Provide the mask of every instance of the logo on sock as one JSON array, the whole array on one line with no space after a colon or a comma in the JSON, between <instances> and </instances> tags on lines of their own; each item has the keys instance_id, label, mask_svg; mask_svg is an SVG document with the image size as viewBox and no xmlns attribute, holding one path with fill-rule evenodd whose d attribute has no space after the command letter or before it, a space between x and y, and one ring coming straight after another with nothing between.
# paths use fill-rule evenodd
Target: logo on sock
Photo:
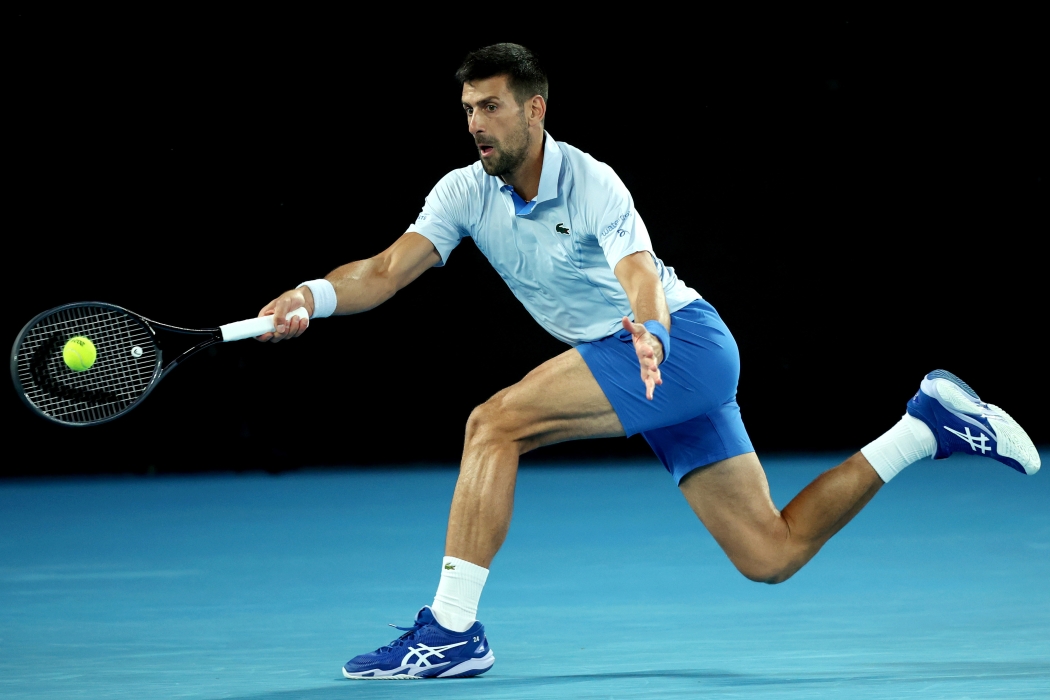
<instances>
[{"instance_id":1,"label":"logo on sock","mask_svg":"<svg viewBox=\"0 0 1050 700\"><path fill-rule=\"evenodd\" d=\"M966 441L976 453L979 449L982 455L992 449L987 445L988 441L988 437L982 433L977 437L972 435L969 426L965 427L965 434L952 429L948 426L944 426L946 430Z\"/></svg>"},{"instance_id":2,"label":"logo on sock","mask_svg":"<svg viewBox=\"0 0 1050 700\"><path fill-rule=\"evenodd\" d=\"M447 564L444 564L444 569L447 570L455 570L455 565L449 563L445 563Z\"/></svg>"}]
</instances>

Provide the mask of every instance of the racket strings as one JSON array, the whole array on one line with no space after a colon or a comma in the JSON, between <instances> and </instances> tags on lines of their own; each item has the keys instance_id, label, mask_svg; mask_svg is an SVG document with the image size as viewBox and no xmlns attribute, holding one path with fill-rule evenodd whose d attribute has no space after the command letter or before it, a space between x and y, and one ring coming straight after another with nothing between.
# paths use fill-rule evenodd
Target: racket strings
<instances>
[{"instance_id":1,"label":"racket strings","mask_svg":"<svg viewBox=\"0 0 1050 700\"><path fill-rule=\"evenodd\" d=\"M120 397L111 392L99 389L93 390L80 387L61 384L52 377L47 366L47 361L61 350L64 345L65 338L59 333L55 333L44 343L40 347L29 362L30 371L38 386L56 396L78 402L99 403L117 401Z\"/></svg>"},{"instance_id":2,"label":"racket strings","mask_svg":"<svg viewBox=\"0 0 1050 700\"><path fill-rule=\"evenodd\" d=\"M27 399L48 416L68 423L89 423L105 419L126 409L148 389L159 368L158 348L148 328L138 320L117 309L98 306L80 306L62 309L40 320L26 333L18 350L17 371ZM74 336L88 337L96 347L96 361L87 371L75 372L66 366L62 352L65 343Z\"/></svg>"}]
</instances>

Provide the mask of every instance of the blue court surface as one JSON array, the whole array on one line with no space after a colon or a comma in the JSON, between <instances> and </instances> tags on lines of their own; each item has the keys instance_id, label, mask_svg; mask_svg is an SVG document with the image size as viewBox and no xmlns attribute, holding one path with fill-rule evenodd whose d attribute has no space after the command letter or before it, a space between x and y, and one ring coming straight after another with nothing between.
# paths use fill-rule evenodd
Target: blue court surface
<instances>
[{"instance_id":1,"label":"blue court surface","mask_svg":"<svg viewBox=\"0 0 1050 700\"><path fill-rule=\"evenodd\" d=\"M498 661L479 679L405 682L347 681L340 676L341 663L396 637L386 623L408 625L417 609L431 601L438 579L444 532L456 471L446 467L264 474L0 481L0 698L249 698L263 700L380 698L1050 698L1050 477L1023 477L994 462L956 456L944 462L920 462L900 475L798 575L777 587L749 582L734 570L657 462L523 467L511 533L492 570L479 611ZM841 455L764 459L775 501L780 506Z\"/></svg>"}]
</instances>

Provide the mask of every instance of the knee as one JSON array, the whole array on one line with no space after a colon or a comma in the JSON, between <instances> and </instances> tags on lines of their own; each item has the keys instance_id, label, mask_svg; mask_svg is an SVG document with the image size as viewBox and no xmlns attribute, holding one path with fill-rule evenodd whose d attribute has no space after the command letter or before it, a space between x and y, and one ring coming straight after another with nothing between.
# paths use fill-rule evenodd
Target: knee
<instances>
[{"instance_id":1,"label":"knee","mask_svg":"<svg viewBox=\"0 0 1050 700\"><path fill-rule=\"evenodd\" d=\"M782 569L760 569L760 570L744 572L745 577L753 581L772 585L781 583L792 577L795 571L786 571Z\"/></svg>"},{"instance_id":2,"label":"knee","mask_svg":"<svg viewBox=\"0 0 1050 700\"><path fill-rule=\"evenodd\" d=\"M512 440L512 427L505 404L501 396L497 395L473 409L467 421L465 437L465 444L468 449L483 447L489 444Z\"/></svg>"},{"instance_id":3,"label":"knee","mask_svg":"<svg viewBox=\"0 0 1050 700\"><path fill-rule=\"evenodd\" d=\"M743 576L752 581L761 583L772 584L782 583L792 577L799 567L795 566L790 562L780 557L774 555L763 557L750 557L743 561L732 561Z\"/></svg>"}]
</instances>

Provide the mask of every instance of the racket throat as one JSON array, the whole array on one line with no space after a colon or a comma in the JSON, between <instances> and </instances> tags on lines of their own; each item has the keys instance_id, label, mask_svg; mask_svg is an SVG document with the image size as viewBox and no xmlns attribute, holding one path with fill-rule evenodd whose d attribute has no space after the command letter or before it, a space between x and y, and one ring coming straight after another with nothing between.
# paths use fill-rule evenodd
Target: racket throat
<instances>
[{"instance_id":1,"label":"racket throat","mask_svg":"<svg viewBox=\"0 0 1050 700\"><path fill-rule=\"evenodd\" d=\"M223 342L222 334L216 330L210 338L188 348L183 351L167 364L162 366L162 373L165 375L176 367L185 360L203 350L214 346Z\"/></svg>"}]
</instances>

